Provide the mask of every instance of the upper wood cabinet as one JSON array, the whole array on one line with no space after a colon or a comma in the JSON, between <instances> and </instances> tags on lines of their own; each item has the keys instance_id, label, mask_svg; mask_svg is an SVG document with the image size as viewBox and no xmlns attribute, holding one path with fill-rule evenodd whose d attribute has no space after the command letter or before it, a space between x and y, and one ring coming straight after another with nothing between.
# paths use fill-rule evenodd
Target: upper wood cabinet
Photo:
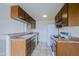
<instances>
[{"instance_id":1,"label":"upper wood cabinet","mask_svg":"<svg viewBox=\"0 0 79 59\"><path fill-rule=\"evenodd\" d=\"M77 3L70 3L68 4L64 4L64 5L55 17L55 20L56 26L59 25L61 25L61 27L66 26L79 26L79 4Z\"/></svg>"},{"instance_id":2,"label":"upper wood cabinet","mask_svg":"<svg viewBox=\"0 0 79 59\"><path fill-rule=\"evenodd\" d=\"M61 14L62 12L61 17L61 18L63 22L62 26L68 26L68 13L67 15L68 9L68 4L65 4L61 10Z\"/></svg>"},{"instance_id":3,"label":"upper wood cabinet","mask_svg":"<svg viewBox=\"0 0 79 59\"><path fill-rule=\"evenodd\" d=\"M71 3L73 4L68 4L68 17L69 25L72 26L79 26L79 3Z\"/></svg>"},{"instance_id":4,"label":"upper wood cabinet","mask_svg":"<svg viewBox=\"0 0 79 59\"><path fill-rule=\"evenodd\" d=\"M32 25L32 29L36 28L35 24L36 26L36 21L33 20L31 23Z\"/></svg>"},{"instance_id":5,"label":"upper wood cabinet","mask_svg":"<svg viewBox=\"0 0 79 59\"><path fill-rule=\"evenodd\" d=\"M12 6L11 9L11 17L18 20L28 22L31 24L31 28L35 28L37 26L35 24L36 22L29 14L24 11L21 7L17 5L18 6Z\"/></svg>"},{"instance_id":6,"label":"upper wood cabinet","mask_svg":"<svg viewBox=\"0 0 79 59\"><path fill-rule=\"evenodd\" d=\"M24 19L25 18L25 14L22 8L18 6L12 6L11 9L11 17L17 19L17 18Z\"/></svg>"},{"instance_id":7,"label":"upper wood cabinet","mask_svg":"<svg viewBox=\"0 0 79 59\"><path fill-rule=\"evenodd\" d=\"M67 14L68 10L67 9L68 5L66 3L60 10L56 16L55 17L56 28L57 27L67 26L68 25L68 21L67 17L68 15Z\"/></svg>"},{"instance_id":8,"label":"upper wood cabinet","mask_svg":"<svg viewBox=\"0 0 79 59\"><path fill-rule=\"evenodd\" d=\"M61 28L63 26L60 24L62 19L61 18L63 17L61 15L63 14L60 12L55 16L55 24L56 24L56 27ZM60 10L61 11L61 10Z\"/></svg>"}]
</instances>

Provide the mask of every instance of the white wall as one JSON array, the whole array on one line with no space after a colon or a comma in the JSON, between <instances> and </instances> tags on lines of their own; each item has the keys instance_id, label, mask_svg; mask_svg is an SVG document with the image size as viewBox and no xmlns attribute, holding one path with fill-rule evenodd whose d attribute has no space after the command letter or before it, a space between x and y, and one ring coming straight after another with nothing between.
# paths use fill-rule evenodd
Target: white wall
<instances>
[{"instance_id":1,"label":"white wall","mask_svg":"<svg viewBox=\"0 0 79 59\"><path fill-rule=\"evenodd\" d=\"M62 31L70 33L68 34L74 37L78 37L79 39L79 26L69 26L71 27L67 26L69 27L64 27L60 29L60 33Z\"/></svg>"},{"instance_id":2,"label":"white wall","mask_svg":"<svg viewBox=\"0 0 79 59\"><path fill-rule=\"evenodd\" d=\"M11 6L6 4L0 4L0 34L8 34L12 33L25 32L26 30L25 24L21 22L15 20L11 18Z\"/></svg>"},{"instance_id":3,"label":"white wall","mask_svg":"<svg viewBox=\"0 0 79 59\"><path fill-rule=\"evenodd\" d=\"M71 36L78 37L79 39L79 26L72 26L74 27L70 27Z\"/></svg>"},{"instance_id":4,"label":"white wall","mask_svg":"<svg viewBox=\"0 0 79 59\"><path fill-rule=\"evenodd\" d=\"M10 55L10 46L11 48L10 44L10 40L6 38L7 37L3 34L19 33L22 32L26 32L26 28L27 28L25 23L20 22L15 20L11 18L11 6L8 4L0 4L0 55ZM2 43L1 44L1 42L2 42ZM6 49L5 50L5 48L6 48Z\"/></svg>"},{"instance_id":5,"label":"white wall","mask_svg":"<svg viewBox=\"0 0 79 59\"><path fill-rule=\"evenodd\" d=\"M36 31L39 32L39 41L43 42L47 42L48 40L48 32L50 32L48 29L48 25L53 25L53 19L52 21L50 20L37 20L36 26L37 24L36 29ZM54 33L54 31L51 32ZM53 29L52 28L52 30L53 30Z\"/></svg>"},{"instance_id":6,"label":"white wall","mask_svg":"<svg viewBox=\"0 0 79 59\"><path fill-rule=\"evenodd\" d=\"M48 25L47 21L37 21L36 26L37 24L36 29L37 27L37 32L39 32L39 41L44 42L48 41L47 40L47 23Z\"/></svg>"}]
</instances>

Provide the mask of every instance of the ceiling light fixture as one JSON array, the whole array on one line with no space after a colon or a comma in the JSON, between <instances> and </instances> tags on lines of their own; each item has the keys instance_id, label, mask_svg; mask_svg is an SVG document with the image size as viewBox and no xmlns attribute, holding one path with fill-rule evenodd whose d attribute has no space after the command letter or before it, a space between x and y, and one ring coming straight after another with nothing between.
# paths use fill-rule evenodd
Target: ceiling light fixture
<instances>
[{"instance_id":1,"label":"ceiling light fixture","mask_svg":"<svg viewBox=\"0 0 79 59\"><path fill-rule=\"evenodd\" d=\"M45 18L49 17L45 14L41 17Z\"/></svg>"}]
</instances>

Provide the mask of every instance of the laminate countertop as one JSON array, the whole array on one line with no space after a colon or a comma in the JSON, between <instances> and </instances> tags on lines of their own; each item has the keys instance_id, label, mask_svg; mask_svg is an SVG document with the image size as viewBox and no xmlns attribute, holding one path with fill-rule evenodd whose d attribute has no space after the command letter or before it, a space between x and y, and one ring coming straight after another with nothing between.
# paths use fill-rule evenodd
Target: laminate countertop
<instances>
[{"instance_id":1,"label":"laminate countertop","mask_svg":"<svg viewBox=\"0 0 79 59\"><path fill-rule=\"evenodd\" d=\"M79 43L79 38L73 37L68 39L60 38L55 41L57 42L68 43Z\"/></svg>"},{"instance_id":2,"label":"laminate countertop","mask_svg":"<svg viewBox=\"0 0 79 59\"><path fill-rule=\"evenodd\" d=\"M11 33L10 39L25 39L26 40L31 38L38 34L38 33L27 34L23 35L25 34L21 35L19 32L19 35L12 35Z\"/></svg>"}]
</instances>

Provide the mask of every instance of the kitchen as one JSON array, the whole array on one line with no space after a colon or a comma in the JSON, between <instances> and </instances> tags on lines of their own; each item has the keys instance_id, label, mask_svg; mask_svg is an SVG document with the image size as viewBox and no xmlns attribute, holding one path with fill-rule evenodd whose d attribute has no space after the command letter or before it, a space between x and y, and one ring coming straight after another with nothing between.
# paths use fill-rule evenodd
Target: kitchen
<instances>
[{"instance_id":1,"label":"kitchen","mask_svg":"<svg viewBox=\"0 0 79 59\"><path fill-rule=\"evenodd\" d=\"M78 19L79 13L78 15L79 11L78 12L79 8L79 4L73 3L75 4L55 3L38 3L34 4L30 3L9 3L11 4L7 3L4 3L0 4L0 19L1 17L0 24L0 55L3 56L33 56L31 55L36 56L64 56L64 55L66 56L77 55L75 56L79 55L78 47L79 47L78 41L79 37L78 34L79 36L79 30L78 32L79 26L79 17ZM35 51L38 50L38 53Z\"/></svg>"}]
</instances>

